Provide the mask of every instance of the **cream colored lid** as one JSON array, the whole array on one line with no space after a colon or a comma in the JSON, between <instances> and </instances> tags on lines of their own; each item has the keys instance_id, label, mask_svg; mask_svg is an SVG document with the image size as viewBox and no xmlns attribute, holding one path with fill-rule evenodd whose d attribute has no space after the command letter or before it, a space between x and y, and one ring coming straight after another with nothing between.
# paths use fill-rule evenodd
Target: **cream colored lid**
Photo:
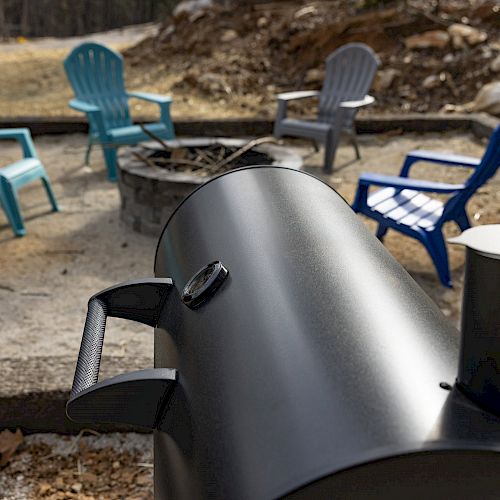
<instances>
[{"instance_id":1,"label":"cream colored lid","mask_svg":"<svg viewBox=\"0 0 500 500\"><path fill-rule=\"evenodd\" d=\"M454 244L460 244L472 249L487 257L500 259L500 224L493 224L489 225L476 226L465 231L456 237L448 239L448 242Z\"/></svg>"}]
</instances>

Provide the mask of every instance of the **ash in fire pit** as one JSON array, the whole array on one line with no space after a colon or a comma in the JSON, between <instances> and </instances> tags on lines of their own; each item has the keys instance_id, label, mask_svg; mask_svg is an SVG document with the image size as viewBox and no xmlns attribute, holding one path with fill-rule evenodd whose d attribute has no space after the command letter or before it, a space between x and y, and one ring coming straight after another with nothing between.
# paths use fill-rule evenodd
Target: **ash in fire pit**
<instances>
[{"instance_id":1,"label":"ash in fire pit","mask_svg":"<svg viewBox=\"0 0 500 500\"><path fill-rule=\"evenodd\" d=\"M152 135L152 141L136 146L122 149L119 159L119 186L122 204L121 209L122 220L136 231L158 236L169 217L179 203L197 187L215 176L230 170L251 165L273 165L299 169L302 165L302 158L291 149L277 144L273 137L264 137L249 141L240 139L220 138L193 138L170 141L164 141Z\"/></svg>"}]
</instances>

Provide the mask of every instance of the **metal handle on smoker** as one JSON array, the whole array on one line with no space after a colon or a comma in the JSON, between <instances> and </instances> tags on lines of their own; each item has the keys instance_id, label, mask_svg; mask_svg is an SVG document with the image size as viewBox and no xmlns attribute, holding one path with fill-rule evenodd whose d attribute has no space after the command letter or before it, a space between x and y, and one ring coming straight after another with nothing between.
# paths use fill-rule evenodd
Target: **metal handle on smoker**
<instances>
[{"instance_id":1,"label":"metal handle on smoker","mask_svg":"<svg viewBox=\"0 0 500 500\"><path fill-rule=\"evenodd\" d=\"M104 337L107 315L107 306L103 301L94 297L89 300L87 314L80 349L71 392L71 398L83 390L97 383L99 373Z\"/></svg>"},{"instance_id":2,"label":"metal handle on smoker","mask_svg":"<svg viewBox=\"0 0 500 500\"><path fill-rule=\"evenodd\" d=\"M93 296L89 301L87 315L71 393L66 409L68 417L76 422L101 423L122 423L139 425L144 427L155 428L162 407L171 394L176 378L176 369L149 369L123 374L98 383L98 379L107 317L110 316L133 320L156 327L162 310L168 296L173 287L172 279L152 278L150 279L129 281L109 288Z\"/></svg>"}]
</instances>

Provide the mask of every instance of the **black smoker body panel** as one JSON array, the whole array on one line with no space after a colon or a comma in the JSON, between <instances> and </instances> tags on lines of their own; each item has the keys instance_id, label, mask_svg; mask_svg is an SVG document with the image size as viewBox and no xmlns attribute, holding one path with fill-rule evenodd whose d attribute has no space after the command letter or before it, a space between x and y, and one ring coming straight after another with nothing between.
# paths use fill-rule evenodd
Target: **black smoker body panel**
<instances>
[{"instance_id":1,"label":"black smoker body panel","mask_svg":"<svg viewBox=\"0 0 500 500\"><path fill-rule=\"evenodd\" d=\"M155 433L155 490L157 499L269 499L291 494L291 498L388 498L392 495L403 495L407 498L458 493L498 494L500 461L500 424L496 417L475 407L456 390L441 389L440 382L453 385L457 372L459 335L428 297L370 233L336 192L310 175L288 169L261 167L237 170L210 181L187 198L168 221L157 248L154 276L172 278L178 293L170 295L155 333L155 367L178 369L178 379L159 429ZM220 261L230 273L210 300L193 310L178 300L184 286L197 271L213 261ZM480 478L480 488L471 482L466 470Z\"/></svg>"}]
</instances>

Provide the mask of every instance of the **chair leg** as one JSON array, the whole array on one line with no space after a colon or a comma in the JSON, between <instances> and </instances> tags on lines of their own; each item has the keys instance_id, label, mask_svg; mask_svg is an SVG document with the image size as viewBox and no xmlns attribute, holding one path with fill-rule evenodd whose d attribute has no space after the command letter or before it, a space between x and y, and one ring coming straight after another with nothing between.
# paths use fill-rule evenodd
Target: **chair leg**
<instances>
[{"instance_id":1,"label":"chair leg","mask_svg":"<svg viewBox=\"0 0 500 500\"><path fill-rule=\"evenodd\" d=\"M325 174L331 174L333 171L333 166L336 152L338 144L338 135L332 131L328 135L325 142L325 146L324 165L323 169Z\"/></svg>"},{"instance_id":2,"label":"chair leg","mask_svg":"<svg viewBox=\"0 0 500 500\"><path fill-rule=\"evenodd\" d=\"M422 242L426 248L434 264L440 280L443 285L450 288L452 287L449 268L448 255L443 235L440 229L427 234L427 236Z\"/></svg>"},{"instance_id":3,"label":"chair leg","mask_svg":"<svg viewBox=\"0 0 500 500\"><path fill-rule=\"evenodd\" d=\"M313 139L312 142L311 140L314 150L316 153L319 152L320 148L318 143L317 141Z\"/></svg>"},{"instance_id":4,"label":"chair leg","mask_svg":"<svg viewBox=\"0 0 500 500\"><path fill-rule=\"evenodd\" d=\"M93 145L93 144L89 136L88 145L86 151L84 163L85 166L88 166L90 163L90 156Z\"/></svg>"},{"instance_id":5,"label":"chair leg","mask_svg":"<svg viewBox=\"0 0 500 500\"><path fill-rule=\"evenodd\" d=\"M51 205L54 212L58 212L59 211L59 207L53 191L52 188L50 181L47 175L46 174L41 177L41 179L45 189Z\"/></svg>"},{"instance_id":6,"label":"chair leg","mask_svg":"<svg viewBox=\"0 0 500 500\"><path fill-rule=\"evenodd\" d=\"M471 226L469 219L465 210L465 208L462 213L460 213L458 217L454 218L461 231L465 231L465 230L470 228Z\"/></svg>"},{"instance_id":7,"label":"chair leg","mask_svg":"<svg viewBox=\"0 0 500 500\"><path fill-rule=\"evenodd\" d=\"M281 139L282 137L281 131L279 125L277 121L276 121L273 128L273 136L277 139Z\"/></svg>"},{"instance_id":8,"label":"chair leg","mask_svg":"<svg viewBox=\"0 0 500 500\"><path fill-rule=\"evenodd\" d=\"M175 135L175 130L172 122L169 118L169 122L167 126L168 132L168 140L175 140L176 136Z\"/></svg>"},{"instance_id":9,"label":"chair leg","mask_svg":"<svg viewBox=\"0 0 500 500\"><path fill-rule=\"evenodd\" d=\"M108 180L115 182L117 181L117 153L116 148L108 147L105 145L103 145L103 152L107 170L108 174Z\"/></svg>"},{"instance_id":10,"label":"chair leg","mask_svg":"<svg viewBox=\"0 0 500 500\"><path fill-rule=\"evenodd\" d=\"M357 135L355 130L353 130L351 134L350 140L354 148L356 156L356 159L360 161L361 157L357 140Z\"/></svg>"},{"instance_id":11,"label":"chair leg","mask_svg":"<svg viewBox=\"0 0 500 500\"><path fill-rule=\"evenodd\" d=\"M358 213L366 206L368 193L368 186L363 186L358 183L358 185L353 202L351 207L355 213Z\"/></svg>"},{"instance_id":12,"label":"chair leg","mask_svg":"<svg viewBox=\"0 0 500 500\"><path fill-rule=\"evenodd\" d=\"M20 210L19 203L15 191L10 183L6 182L2 182L2 185L0 185L1 195L3 199L3 203L2 204L9 222L16 236L24 236L26 233L22 216Z\"/></svg>"},{"instance_id":13,"label":"chair leg","mask_svg":"<svg viewBox=\"0 0 500 500\"><path fill-rule=\"evenodd\" d=\"M387 233L388 227L380 223L379 224L376 232L376 236L382 243L384 238L386 233Z\"/></svg>"}]
</instances>

